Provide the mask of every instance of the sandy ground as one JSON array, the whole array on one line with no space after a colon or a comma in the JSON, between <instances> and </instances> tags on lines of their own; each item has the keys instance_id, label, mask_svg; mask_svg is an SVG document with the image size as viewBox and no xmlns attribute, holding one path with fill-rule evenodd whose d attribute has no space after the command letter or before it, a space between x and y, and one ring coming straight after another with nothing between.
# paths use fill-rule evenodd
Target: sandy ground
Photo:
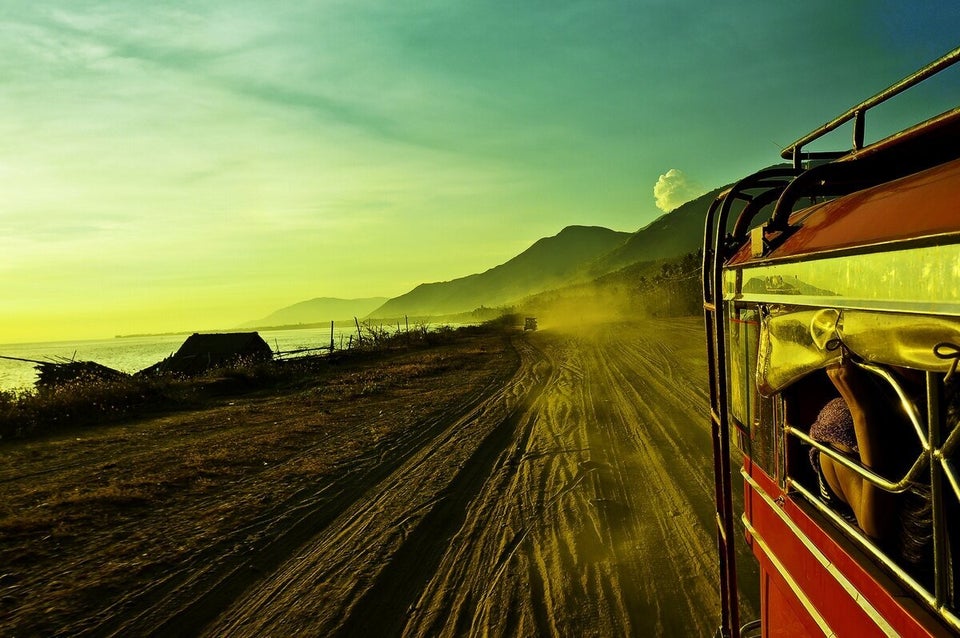
<instances>
[{"instance_id":1,"label":"sandy ground","mask_svg":"<svg viewBox=\"0 0 960 638\"><path fill-rule=\"evenodd\" d=\"M225 399L205 409L0 448L0 635L421 636L710 636L719 620L702 326L692 318L678 323L604 324L572 332L548 329L533 333L479 337L444 347L392 357L375 365L356 363L284 393Z\"/></svg>"}]
</instances>

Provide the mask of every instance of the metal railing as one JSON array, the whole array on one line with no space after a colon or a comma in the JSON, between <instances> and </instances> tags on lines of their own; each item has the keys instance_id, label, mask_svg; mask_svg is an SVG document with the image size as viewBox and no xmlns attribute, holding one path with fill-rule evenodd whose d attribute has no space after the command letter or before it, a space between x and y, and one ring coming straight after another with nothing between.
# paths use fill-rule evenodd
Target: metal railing
<instances>
[{"instance_id":1,"label":"metal railing","mask_svg":"<svg viewBox=\"0 0 960 638\"><path fill-rule=\"evenodd\" d=\"M835 159L848 151L833 152L803 153L801 148L835 130L847 122L854 121L853 145L851 150L858 150L863 148L865 125L865 118L867 111L927 79L946 68L960 61L960 46L903 79L870 98L852 107L834 119L795 141L783 149L780 156L784 159L791 160L798 169L802 160Z\"/></svg>"},{"instance_id":2,"label":"metal railing","mask_svg":"<svg viewBox=\"0 0 960 638\"><path fill-rule=\"evenodd\" d=\"M960 628L955 609L950 609L951 598L958 593L951 591L953 568L947 528L944 516L945 507L943 499L949 494L943 489L942 478L946 478L954 497L960 504L960 484L954 462L950 457L960 443L960 422L952 424L946 438L942 438L940 412L940 375L927 373L927 421L925 425L918 409L892 375L882 367L853 360L856 365L884 379L896 393L917 437L921 449L916 459L902 477L890 479L864 466L853 457L812 439L806 432L786 424L782 427L784 434L816 449L874 486L891 493L902 493L920 484L930 489L932 520L934 591L930 591L909 574L860 530L841 516L829 505L810 491L787 470L786 475L787 490L800 495L842 529L864 549L882 563L905 585L956 630Z\"/></svg>"}]
</instances>

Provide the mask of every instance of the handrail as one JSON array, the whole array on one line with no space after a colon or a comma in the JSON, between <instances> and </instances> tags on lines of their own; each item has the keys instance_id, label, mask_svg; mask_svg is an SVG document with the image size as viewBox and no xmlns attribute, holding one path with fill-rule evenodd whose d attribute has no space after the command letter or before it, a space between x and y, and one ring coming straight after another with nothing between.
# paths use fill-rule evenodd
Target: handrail
<instances>
[{"instance_id":1,"label":"handrail","mask_svg":"<svg viewBox=\"0 0 960 638\"><path fill-rule=\"evenodd\" d=\"M790 144L781 151L782 159L792 160L796 166L803 156L800 152L802 147L837 129L844 124L855 119L855 126L853 147L857 150L863 147L864 123L866 111L884 102L954 64L960 60L960 46L943 56L870 98L854 106L839 116Z\"/></svg>"},{"instance_id":2,"label":"handrail","mask_svg":"<svg viewBox=\"0 0 960 638\"><path fill-rule=\"evenodd\" d=\"M906 474L898 481L892 481L878 474L842 453L827 445L817 442L802 431L790 426L784 426L784 432L813 447L858 475L872 484L888 492L895 493L901 493L907 490L918 476L926 467L929 460L927 452L921 453Z\"/></svg>"},{"instance_id":3,"label":"handrail","mask_svg":"<svg viewBox=\"0 0 960 638\"><path fill-rule=\"evenodd\" d=\"M892 375L882 367L860 361L850 360L853 364L882 378L894 389L918 437L922 449L916 460L902 478L896 481L887 478L875 472L848 456L811 438L807 433L785 424L783 428L784 432L813 447L870 483L888 492L899 493L906 491L931 461L934 453L924 430L918 409L908 397L900 385ZM958 424L948 439L960 431L960 424Z\"/></svg>"},{"instance_id":4,"label":"handrail","mask_svg":"<svg viewBox=\"0 0 960 638\"><path fill-rule=\"evenodd\" d=\"M732 638L739 625L738 579L734 543L734 521L729 441L730 437L726 401L727 390L725 374L716 365L717 361L725 361L724 316L720 302L724 253L725 230L730 209L731 190L729 189L714 200L708 211L705 222L703 254L703 293L711 415L711 435L713 448L716 526L721 603L721 621L718 635L724 638Z\"/></svg>"},{"instance_id":5,"label":"handrail","mask_svg":"<svg viewBox=\"0 0 960 638\"><path fill-rule=\"evenodd\" d=\"M890 373L882 367L859 361L853 360L850 362L861 368L874 373L884 379L893 388L901 402L901 405L909 418L915 430L924 451L930 453L931 447L923 426L920 422L921 417L916 406L907 396L905 392L900 385Z\"/></svg>"}]
</instances>

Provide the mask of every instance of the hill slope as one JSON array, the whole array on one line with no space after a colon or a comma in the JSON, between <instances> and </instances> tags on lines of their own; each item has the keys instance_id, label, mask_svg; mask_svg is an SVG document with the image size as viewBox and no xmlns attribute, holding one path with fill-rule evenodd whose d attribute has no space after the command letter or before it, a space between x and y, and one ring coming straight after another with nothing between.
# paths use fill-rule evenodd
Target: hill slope
<instances>
[{"instance_id":1,"label":"hill slope","mask_svg":"<svg viewBox=\"0 0 960 638\"><path fill-rule=\"evenodd\" d=\"M632 235L600 227L569 226L555 236L538 240L530 248L508 261L485 272L445 282L422 284L406 294L390 300L372 313L372 317L388 317L406 314L415 316L448 314L469 311L481 306L496 306L521 297L582 278L589 263L622 245Z\"/></svg>"},{"instance_id":2,"label":"hill slope","mask_svg":"<svg viewBox=\"0 0 960 638\"><path fill-rule=\"evenodd\" d=\"M492 308L523 303L524 299L542 292L588 282L631 266L676 259L700 248L706 211L723 187L711 191L663 215L634 233L619 232L600 227L569 226L553 237L540 239L524 252L504 263L481 273L443 282L421 284L408 293L392 299L346 300L316 299L283 309L262 320L248 323L244 327L309 323L354 317L389 318L406 315L423 317L467 313L483 307ZM319 304L326 301L348 304L343 307L326 308ZM368 307L349 304L378 301Z\"/></svg>"},{"instance_id":3,"label":"hill slope","mask_svg":"<svg viewBox=\"0 0 960 638\"><path fill-rule=\"evenodd\" d=\"M262 319L245 323L242 327L274 326L317 323L333 320L346 320L355 317L363 317L387 301L387 297L379 297L352 299L345 299L323 297L297 303L276 311Z\"/></svg>"},{"instance_id":4,"label":"hill slope","mask_svg":"<svg viewBox=\"0 0 960 638\"><path fill-rule=\"evenodd\" d=\"M635 233L621 246L602 256L590 265L589 272L594 278L641 261L651 261L674 258L699 249L703 241L704 223L707 210L716 197L726 186L711 191L663 215Z\"/></svg>"}]
</instances>

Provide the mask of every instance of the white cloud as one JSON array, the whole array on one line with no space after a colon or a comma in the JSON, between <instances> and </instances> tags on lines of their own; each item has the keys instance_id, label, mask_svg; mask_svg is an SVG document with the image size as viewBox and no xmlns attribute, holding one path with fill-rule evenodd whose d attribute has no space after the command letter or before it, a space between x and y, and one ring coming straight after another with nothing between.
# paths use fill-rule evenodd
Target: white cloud
<instances>
[{"instance_id":1,"label":"white cloud","mask_svg":"<svg viewBox=\"0 0 960 638\"><path fill-rule=\"evenodd\" d=\"M656 202L656 206L665 212L668 212L704 193L705 189L701 185L690 179L679 169L672 168L665 173L660 175L654 187L653 191Z\"/></svg>"}]
</instances>

